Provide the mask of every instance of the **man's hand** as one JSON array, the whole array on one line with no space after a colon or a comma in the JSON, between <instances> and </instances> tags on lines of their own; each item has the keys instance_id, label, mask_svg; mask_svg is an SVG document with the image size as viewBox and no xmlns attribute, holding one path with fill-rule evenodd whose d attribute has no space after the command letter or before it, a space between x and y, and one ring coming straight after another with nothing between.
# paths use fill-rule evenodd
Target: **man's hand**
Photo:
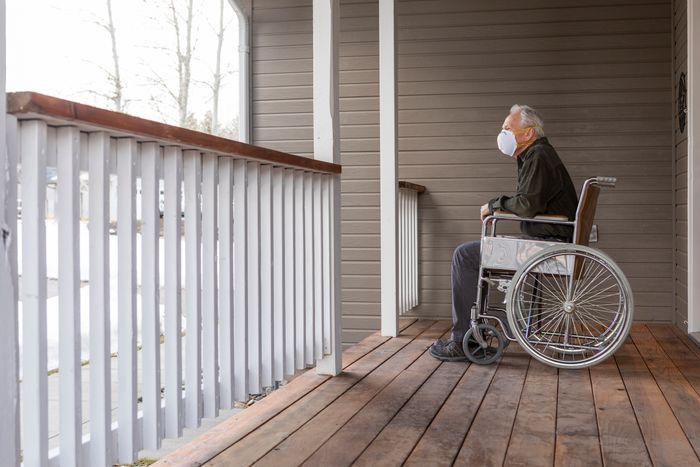
<instances>
[{"instance_id":1,"label":"man's hand","mask_svg":"<svg viewBox=\"0 0 700 467\"><path fill-rule=\"evenodd\" d=\"M491 212L488 204L485 204L481 206L480 213L480 217L482 221L488 216L492 213Z\"/></svg>"}]
</instances>

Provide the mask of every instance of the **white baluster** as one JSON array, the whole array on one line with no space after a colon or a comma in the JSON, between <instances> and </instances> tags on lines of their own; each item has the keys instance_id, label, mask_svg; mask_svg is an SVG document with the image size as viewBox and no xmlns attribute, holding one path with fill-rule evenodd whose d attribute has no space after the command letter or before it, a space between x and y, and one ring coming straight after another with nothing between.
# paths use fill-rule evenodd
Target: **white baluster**
<instances>
[{"instance_id":1,"label":"white baluster","mask_svg":"<svg viewBox=\"0 0 700 467\"><path fill-rule=\"evenodd\" d=\"M413 308L419 305L418 298L418 192L413 192L413 201L412 208L413 206L412 221L412 243L413 267L412 269L413 277L412 281L413 285Z\"/></svg>"},{"instance_id":2,"label":"white baluster","mask_svg":"<svg viewBox=\"0 0 700 467\"><path fill-rule=\"evenodd\" d=\"M165 307L164 324L165 394L165 437L176 438L182 435L183 422L182 407L182 344L181 261L182 174L183 170L182 152L179 147L169 146L164 149L164 266L165 292L164 303Z\"/></svg>"},{"instance_id":3,"label":"white baluster","mask_svg":"<svg viewBox=\"0 0 700 467\"><path fill-rule=\"evenodd\" d=\"M247 200L248 204L247 223L248 261L247 265L248 315L248 356L249 390L251 394L259 394L261 389L260 382L261 368L260 289L260 164L256 162L249 162L247 178Z\"/></svg>"},{"instance_id":4,"label":"white baluster","mask_svg":"<svg viewBox=\"0 0 700 467\"><path fill-rule=\"evenodd\" d=\"M305 213L304 226L304 250L305 274L304 278L305 292L305 306L304 310L305 318L305 347L304 356L306 365L313 365L315 360L314 355L314 333L315 329L314 312L314 248L313 240L314 212L313 180L311 172L304 172L304 209Z\"/></svg>"},{"instance_id":5,"label":"white baluster","mask_svg":"<svg viewBox=\"0 0 700 467\"><path fill-rule=\"evenodd\" d=\"M398 235L397 239L398 243L398 303L399 313L403 314L405 310L404 309L403 297L404 285L403 275L404 269L403 258L404 260L403 227L404 218L403 211L403 190L399 189L398 192Z\"/></svg>"},{"instance_id":6,"label":"white baluster","mask_svg":"<svg viewBox=\"0 0 700 467\"><path fill-rule=\"evenodd\" d=\"M341 298L341 268L340 235L341 229L340 217L341 199L340 175L330 175L330 209L331 216L329 237L331 241L329 252L331 285L330 290L331 318L330 354L317 363L316 371L320 374L337 375L342 371L342 331Z\"/></svg>"},{"instance_id":7,"label":"white baluster","mask_svg":"<svg viewBox=\"0 0 700 467\"><path fill-rule=\"evenodd\" d=\"M3 421L0 427L0 452L4 453L4 461L11 465L20 465L20 432L19 375L19 355L17 250L17 173L19 146L18 141L18 120L12 115L6 115L6 138L7 152L0 152L0 171L7 167L7 178L3 177L0 181L0 210L5 210L0 212L0 218L4 218L9 230L10 237L6 237L0 244L3 249L0 253L0 299L0 318L4 324L0 333L0 353L3 357L0 363L0 390L3 396L0 400L0 415ZM3 259L2 252L8 253Z\"/></svg>"},{"instance_id":8,"label":"white baluster","mask_svg":"<svg viewBox=\"0 0 700 467\"><path fill-rule=\"evenodd\" d=\"M295 349L296 337L295 304L295 218L294 214L295 202L294 169L285 169L283 174L284 184L284 211L283 215L284 237L284 307L285 319L284 323L285 333L285 356L284 371L285 375L295 374Z\"/></svg>"},{"instance_id":9,"label":"white baluster","mask_svg":"<svg viewBox=\"0 0 700 467\"><path fill-rule=\"evenodd\" d=\"M295 296L296 334L295 353L296 369L305 369L306 326L305 293L306 288L305 283L305 242L304 238L305 222L305 205L304 172L297 170L294 173L295 206L294 208L294 239L295 245L294 249L295 259Z\"/></svg>"},{"instance_id":10,"label":"white baluster","mask_svg":"<svg viewBox=\"0 0 700 467\"><path fill-rule=\"evenodd\" d=\"M141 293L142 297L141 318L142 322L143 402L143 448L155 451L160 448L162 439L160 357L160 339L161 329L160 325L159 292L160 288L159 271L159 251L160 233L159 192L162 158L161 147L156 143L150 142L141 144L141 196L142 208L141 239L142 243L141 252Z\"/></svg>"},{"instance_id":11,"label":"white baluster","mask_svg":"<svg viewBox=\"0 0 700 467\"><path fill-rule=\"evenodd\" d=\"M210 418L218 416L219 410L219 388L218 369L219 365L218 346L218 302L217 291L218 287L217 266L217 196L218 174L218 156L211 154L204 154L202 164L202 302L203 352L202 356L203 374L203 415Z\"/></svg>"},{"instance_id":12,"label":"white baluster","mask_svg":"<svg viewBox=\"0 0 700 467\"><path fill-rule=\"evenodd\" d=\"M314 300L314 356L317 360L323 358L323 330L324 326L323 321L323 296L324 292L323 285L322 267L323 247L322 232L321 177L320 173L313 173L312 178L313 208L313 254L314 274L313 278Z\"/></svg>"},{"instance_id":13,"label":"white baluster","mask_svg":"<svg viewBox=\"0 0 700 467\"><path fill-rule=\"evenodd\" d=\"M413 191L410 194L410 212L409 235L409 243L410 267L409 271L410 277L410 302L409 304L411 309L417 305L415 302L415 291L416 276L415 272L416 250L415 236L416 218L416 200L417 192Z\"/></svg>"},{"instance_id":14,"label":"white baluster","mask_svg":"<svg viewBox=\"0 0 700 467\"><path fill-rule=\"evenodd\" d=\"M57 134L58 208L59 300L59 357L60 407L60 464L65 467L81 465L82 432L81 360L80 355L81 342L80 323L80 240L79 217L79 130L74 127L60 127Z\"/></svg>"},{"instance_id":15,"label":"white baluster","mask_svg":"<svg viewBox=\"0 0 700 467\"><path fill-rule=\"evenodd\" d=\"M260 304L261 320L260 324L261 336L261 387L271 387L274 381L273 374L273 350L275 345L273 333L274 322L272 315L272 294L273 290L272 271L272 167L268 165L261 165L260 170L260 283Z\"/></svg>"},{"instance_id":16,"label":"white baluster","mask_svg":"<svg viewBox=\"0 0 700 467\"><path fill-rule=\"evenodd\" d=\"M285 333L286 316L285 303L285 269L284 233L284 169L277 167L273 169L272 180L272 283L273 326L274 330L273 335L274 348L273 357L273 381L284 381L285 352L286 348Z\"/></svg>"},{"instance_id":17,"label":"white baluster","mask_svg":"<svg viewBox=\"0 0 700 467\"><path fill-rule=\"evenodd\" d=\"M407 272L408 268L407 257L407 250L408 246L406 241L407 235L407 194L405 190L401 190L400 195L400 201L401 205L400 210L401 236L400 242L401 248L401 303L402 313L407 312Z\"/></svg>"},{"instance_id":18,"label":"white baluster","mask_svg":"<svg viewBox=\"0 0 700 467\"><path fill-rule=\"evenodd\" d=\"M331 289L333 281L331 270L331 249L332 240L330 236L331 224L333 217L331 210L331 179L329 175L323 175L321 180L322 194L322 249L323 253L322 258L322 278L323 300L322 314L323 316L323 351L324 355L331 353L331 335L332 331L331 324L331 314L332 310L331 299Z\"/></svg>"},{"instance_id":19,"label":"white baluster","mask_svg":"<svg viewBox=\"0 0 700 467\"><path fill-rule=\"evenodd\" d=\"M233 354L234 350L233 327L233 254L232 210L233 204L232 190L233 186L233 160L229 157L222 157L219 161L219 202L218 206L219 210L218 220L219 224L219 301L218 305L219 321L220 377L220 408L229 410L233 405Z\"/></svg>"},{"instance_id":20,"label":"white baluster","mask_svg":"<svg viewBox=\"0 0 700 467\"><path fill-rule=\"evenodd\" d=\"M20 137L22 172L22 227L23 231L22 254L23 269L22 273L23 339L22 423L23 461L28 466L47 466L48 446L48 394L47 371L46 278L46 244L45 221L47 131L46 123L40 121L21 122Z\"/></svg>"},{"instance_id":21,"label":"white baluster","mask_svg":"<svg viewBox=\"0 0 700 467\"><path fill-rule=\"evenodd\" d=\"M234 398L239 401L245 401L248 396L248 324L247 311L248 307L247 298L247 222L247 162L243 160L235 160L234 165L234 296L234 320L233 324L234 338Z\"/></svg>"},{"instance_id":22,"label":"white baluster","mask_svg":"<svg viewBox=\"0 0 700 467\"><path fill-rule=\"evenodd\" d=\"M113 465L111 426L111 373L110 330L109 245L109 194L110 190L109 159L111 143L109 136L104 133L91 133L89 137L89 193L90 297L90 438L90 465L99 466Z\"/></svg>"},{"instance_id":23,"label":"white baluster","mask_svg":"<svg viewBox=\"0 0 700 467\"><path fill-rule=\"evenodd\" d=\"M201 388L201 189L202 161L200 151L190 150L183 151L185 198L185 286L186 334L185 399L185 427L194 428L200 426L202 397Z\"/></svg>"},{"instance_id":24,"label":"white baluster","mask_svg":"<svg viewBox=\"0 0 700 467\"><path fill-rule=\"evenodd\" d=\"M117 232L118 236L118 379L119 386L118 413L119 426L118 437L118 463L130 463L134 461L137 452L136 439L136 271L136 251L135 168L137 156L137 144L134 138L122 138L117 140L118 190Z\"/></svg>"}]
</instances>

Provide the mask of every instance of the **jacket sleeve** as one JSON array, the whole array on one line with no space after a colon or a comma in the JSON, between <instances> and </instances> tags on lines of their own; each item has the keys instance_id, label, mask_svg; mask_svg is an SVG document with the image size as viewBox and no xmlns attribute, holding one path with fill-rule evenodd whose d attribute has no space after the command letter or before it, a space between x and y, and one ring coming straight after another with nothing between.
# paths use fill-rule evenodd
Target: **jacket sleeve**
<instances>
[{"instance_id":1,"label":"jacket sleeve","mask_svg":"<svg viewBox=\"0 0 700 467\"><path fill-rule=\"evenodd\" d=\"M556 193L560 182L538 155L537 153L524 164L518 178L518 190L514 196L502 196L492 199L489 203L489 207L492 212L496 210L505 210L513 213L521 217L530 218L544 212L552 193Z\"/></svg>"}]
</instances>

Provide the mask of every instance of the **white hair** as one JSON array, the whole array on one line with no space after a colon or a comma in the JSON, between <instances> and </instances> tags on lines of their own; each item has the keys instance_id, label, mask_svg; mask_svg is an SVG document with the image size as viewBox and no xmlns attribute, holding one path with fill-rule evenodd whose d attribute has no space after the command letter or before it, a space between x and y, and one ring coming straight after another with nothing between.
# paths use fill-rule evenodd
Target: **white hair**
<instances>
[{"instance_id":1,"label":"white hair","mask_svg":"<svg viewBox=\"0 0 700 467\"><path fill-rule=\"evenodd\" d=\"M516 104L511 107L510 112L511 114L519 111L521 118L521 124L522 128L527 128L532 127L537 135L541 137L545 136L544 128L544 123L538 112L530 106Z\"/></svg>"}]
</instances>

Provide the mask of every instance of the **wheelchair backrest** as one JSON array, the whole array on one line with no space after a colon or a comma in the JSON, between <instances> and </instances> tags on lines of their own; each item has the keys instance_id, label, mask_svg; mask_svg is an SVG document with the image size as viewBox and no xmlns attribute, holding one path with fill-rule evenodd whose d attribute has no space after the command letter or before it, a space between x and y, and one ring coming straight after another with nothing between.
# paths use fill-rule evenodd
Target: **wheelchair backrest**
<instances>
[{"instance_id":1,"label":"wheelchair backrest","mask_svg":"<svg viewBox=\"0 0 700 467\"><path fill-rule=\"evenodd\" d=\"M574 244L588 246L590 235L594 221L595 213L600 189L595 179L590 179L585 182L581 192L580 198L576 214L574 234Z\"/></svg>"}]
</instances>

